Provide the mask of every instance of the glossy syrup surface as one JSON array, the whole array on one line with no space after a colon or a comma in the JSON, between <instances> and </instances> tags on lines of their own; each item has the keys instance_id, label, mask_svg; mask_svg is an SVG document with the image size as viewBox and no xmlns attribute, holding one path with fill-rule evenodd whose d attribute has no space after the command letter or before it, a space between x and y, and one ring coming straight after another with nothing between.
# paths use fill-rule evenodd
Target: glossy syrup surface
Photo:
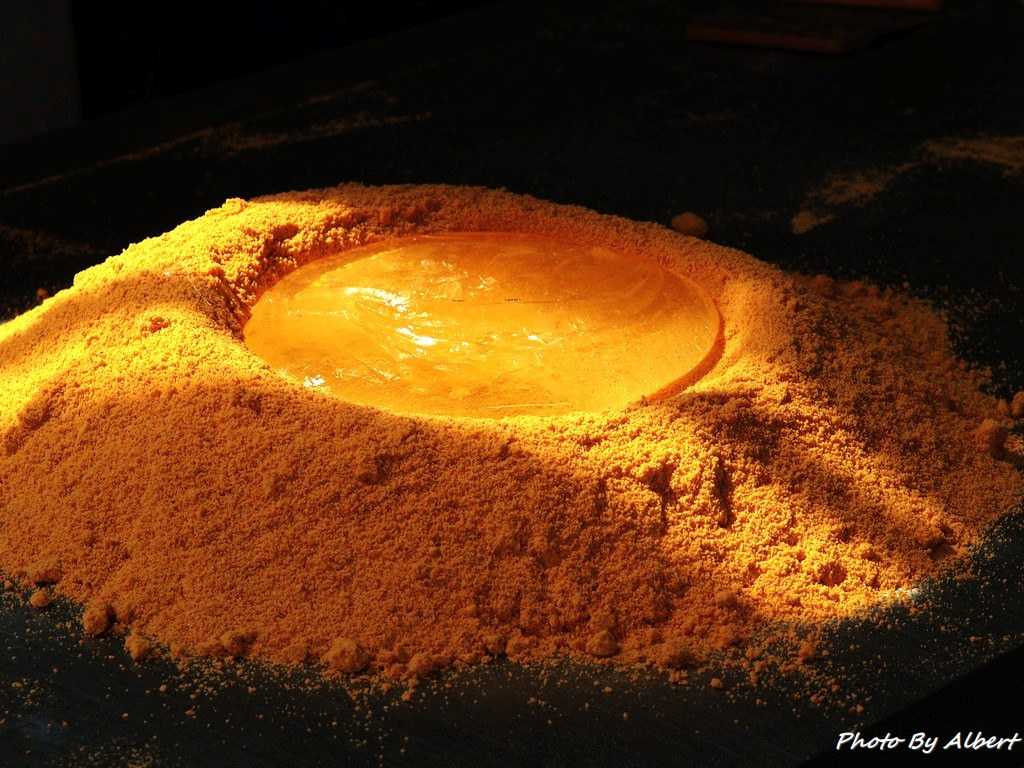
<instances>
[{"instance_id":1,"label":"glossy syrup surface","mask_svg":"<svg viewBox=\"0 0 1024 768\"><path fill-rule=\"evenodd\" d=\"M576 245L541 236L502 232L430 234L382 242L325 257L296 270L271 287L256 303L244 331L246 345L276 368L304 383L347 400L399 412L449 416L498 417L527 414L546 415L617 408L655 393L692 372L712 352L721 323L715 304L699 286L648 259L594 245Z\"/></svg>"}]
</instances>

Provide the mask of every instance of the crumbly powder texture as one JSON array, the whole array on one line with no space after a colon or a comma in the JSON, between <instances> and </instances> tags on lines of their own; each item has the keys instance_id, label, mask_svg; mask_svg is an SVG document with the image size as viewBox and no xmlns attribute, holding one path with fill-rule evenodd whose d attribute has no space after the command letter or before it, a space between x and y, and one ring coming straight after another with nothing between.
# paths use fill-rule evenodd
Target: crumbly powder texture
<instances>
[{"instance_id":1,"label":"crumbly powder texture","mask_svg":"<svg viewBox=\"0 0 1024 768\"><path fill-rule=\"evenodd\" d=\"M980 381L952 356L942 318L922 303L865 285L789 275L742 253L646 224L494 190L432 186L376 187L348 186L228 203L78 275L74 286L0 328L0 569L86 604L83 632L130 629L129 652L142 658L159 645L183 654L260 657L287 664L315 662L340 671L406 676L504 654L523 661L558 654L675 666L735 644L763 627L814 624L862 611L936 573L965 551L987 524L1016 504L1021 487L1011 409L980 392ZM529 232L641 254L701 284L716 300L725 328L709 372L681 394L604 413L498 420L418 418L350 404L280 375L246 348L241 334L249 309L264 289L294 268L336 250L415 233L475 230Z\"/></svg>"}]
</instances>

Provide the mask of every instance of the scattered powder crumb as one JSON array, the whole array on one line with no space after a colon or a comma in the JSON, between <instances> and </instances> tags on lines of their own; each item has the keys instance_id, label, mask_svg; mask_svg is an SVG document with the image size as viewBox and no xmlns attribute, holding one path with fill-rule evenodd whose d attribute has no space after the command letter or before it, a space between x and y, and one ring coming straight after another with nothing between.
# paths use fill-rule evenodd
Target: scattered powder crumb
<instances>
[{"instance_id":1,"label":"scattered powder crumb","mask_svg":"<svg viewBox=\"0 0 1024 768\"><path fill-rule=\"evenodd\" d=\"M232 201L78 275L74 286L0 327L0 476L20 479L0 486L0 567L26 585L45 584L130 629L125 648L134 657L148 643L168 648L172 657L257 657L289 665L316 659L327 670L415 680L450 665L479 663L502 654L522 662L567 654L605 662L668 665L673 681L687 684L686 666L778 627L807 626L862 613L944 570L1020 498L1021 479L997 400L982 393L983 376L956 363L942 317L922 303L874 286L792 275L740 253L658 227L492 190L443 187L348 187ZM705 377L676 395L606 412L483 420L413 417L357 406L301 386L251 354L241 337L250 306L279 277L323 255L379 239L430 231L530 232L644 255L704 286L724 318L724 336ZM93 612L82 629L99 628L103 617Z\"/></svg>"},{"instance_id":2,"label":"scattered powder crumb","mask_svg":"<svg viewBox=\"0 0 1024 768\"><path fill-rule=\"evenodd\" d=\"M311 125L303 129L270 133L253 133L245 131L237 123L224 130L215 132L205 142L204 151L218 151L231 155L254 150L264 150L278 145L299 143L387 126L399 125L404 123L429 121L432 117L432 113L424 112L409 114L377 116L364 110L352 116L323 123Z\"/></svg>"},{"instance_id":3,"label":"scattered powder crumb","mask_svg":"<svg viewBox=\"0 0 1024 768\"><path fill-rule=\"evenodd\" d=\"M699 238L705 238L709 231L708 223L700 216L692 212L684 212L674 216L671 220L670 225L672 229L682 234Z\"/></svg>"},{"instance_id":4,"label":"scattered powder crumb","mask_svg":"<svg viewBox=\"0 0 1024 768\"><path fill-rule=\"evenodd\" d=\"M152 642L137 632L133 631L125 638L125 649L132 660L138 662L146 659L152 656L156 652L156 648ZM165 690L164 686L161 686L161 693Z\"/></svg>"},{"instance_id":5,"label":"scattered powder crumb","mask_svg":"<svg viewBox=\"0 0 1024 768\"><path fill-rule=\"evenodd\" d=\"M1009 406L1009 415L1015 419L1024 419L1024 391L1019 391L1014 396Z\"/></svg>"},{"instance_id":6,"label":"scattered powder crumb","mask_svg":"<svg viewBox=\"0 0 1024 768\"><path fill-rule=\"evenodd\" d=\"M951 160L967 160L1001 167L1008 176L1017 175L1024 169L1024 136L998 136L982 135L971 137L950 137L924 142L924 150L933 157Z\"/></svg>"},{"instance_id":7,"label":"scattered powder crumb","mask_svg":"<svg viewBox=\"0 0 1024 768\"><path fill-rule=\"evenodd\" d=\"M794 215L791 222L791 232L796 235L801 235L806 233L817 227L830 221L835 217L831 214L818 214L811 210L802 210Z\"/></svg>"},{"instance_id":8,"label":"scattered powder crumb","mask_svg":"<svg viewBox=\"0 0 1024 768\"><path fill-rule=\"evenodd\" d=\"M922 166L951 161L971 161L1001 168L1006 176L1015 176L1024 171L1024 136L1002 135L979 135L975 136L951 136L926 141L916 147L908 160L886 166L849 172L831 174L822 185L810 191L805 197L804 208L794 216L791 222L791 232L796 235L801 235L834 218L840 208L851 205L864 206L882 194L895 179Z\"/></svg>"},{"instance_id":9,"label":"scattered powder crumb","mask_svg":"<svg viewBox=\"0 0 1024 768\"><path fill-rule=\"evenodd\" d=\"M30 594L29 603L32 607L39 609L45 608L51 605L52 601L52 597L48 591L41 589L37 589Z\"/></svg>"},{"instance_id":10,"label":"scattered powder crumb","mask_svg":"<svg viewBox=\"0 0 1024 768\"><path fill-rule=\"evenodd\" d=\"M835 280L827 275L816 275L809 281L808 286L815 293L825 298L831 299L836 297L839 289Z\"/></svg>"},{"instance_id":11,"label":"scattered powder crumb","mask_svg":"<svg viewBox=\"0 0 1024 768\"><path fill-rule=\"evenodd\" d=\"M882 169L870 169L848 174L833 175L824 188L816 192L815 196L820 202L835 206L846 204L862 205L868 202L884 191L892 179L914 166L911 162Z\"/></svg>"},{"instance_id":12,"label":"scattered powder crumb","mask_svg":"<svg viewBox=\"0 0 1024 768\"><path fill-rule=\"evenodd\" d=\"M442 657L427 653L417 653L412 656L407 663L407 670L409 674L416 677L420 677L431 674L435 670L448 665L447 660Z\"/></svg>"},{"instance_id":13,"label":"scattered powder crumb","mask_svg":"<svg viewBox=\"0 0 1024 768\"><path fill-rule=\"evenodd\" d=\"M863 206L873 199L887 187L891 180L915 165L917 163L906 163L901 165L880 169L871 169L845 174L835 174L829 177L823 186L809 194L805 201L806 208L795 215L791 222L791 232L796 235L801 235L835 218L834 209L846 205Z\"/></svg>"},{"instance_id":14,"label":"scattered powder crumb","mask_svg":"<svg viewBox=\"0 0 1024 768\"><path fill-rule=\"evenodd\" d=\"M95 257L103 254L94 246L73 242L51 233L30 229L11 227L0 223L0 240L16 243L20 246L21 252L30 257L37 254L58 253L69 256L86 257ZM45 289L41 289L45 294Z\"/></svg>"},{"instance_id":15,"label":"scattered powder crumb","mask_svg":"<svg viewBox=\"0 0 1024 768\"><path fill-rule=\"evenodd\" d=\"M601 630L590 638L587 642L586 647L587 652L596 657L602 658L612 656L618 651L619 647L618 643L611 631L607 630Z\"/></svg>"},{"instance_id":16,"label":"scattered powder crumb","mask_svg":"<svg viewBox=\"0 0 1024 768\"><path fill-rule=\"evenodd\" d=\"M83 628L86 634L91 635L99 635L105 632L109 627L113 618L113 609L108 603L101 601L94 601L87 606L83 614L82 623Z\"/></svg>"},{"instance_id":17,"label":"scattered powder crumb","mask_svg":"<svg viewBox=\"0 0 1024 768\"><path fill-rule=\"evenodd\" d=\"M335 671L347 673L354 673L361 672L369 664L370 658L359 644L348 638L338 638L333 641L329 649L321 659L324 664Z\"/></svg>"}]
</instances>

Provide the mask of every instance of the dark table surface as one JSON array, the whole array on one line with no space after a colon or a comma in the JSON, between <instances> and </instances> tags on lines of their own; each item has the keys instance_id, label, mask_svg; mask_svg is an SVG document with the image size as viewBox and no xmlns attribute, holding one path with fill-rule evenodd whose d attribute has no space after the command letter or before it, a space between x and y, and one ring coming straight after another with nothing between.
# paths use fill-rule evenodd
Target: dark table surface
<instances>
[{"instance_id":1,"label":"dark table surface","mask_svg":"<svg viewBox=\"0 0 1024 768\"><path fill-rule=\"evenodd\" d=\"M686 42L686 21L716 8L649 0L577 4L499 3L263 73L0 149L0 309L5 317L35 304L37 288L52 293L69 285L76 271L222 203L226 199L341 183L454 183L498 187L637 219L664 222L685 209L704 214L714 239L790 269L901 285L948 305L961 354L974 363L996 365L992 389L1003 397L1024 386L1024 5L1008 2L962 2L934 15L807 8L817 23L882 31L866 50L839 57ZM165 661L133 666L115 639L80 640L73 605L37 613L9 595L0 602L0 765L598 765L769 764L877 764L883 754L834 752L839 733L937 735L941 745L929 760L1024 765L1024 745L1007 754L941 751L957 731L1007 736L1024 731L1024 651L1022 511L1006 517L976 556L980 578L927 584L930 614L892 608L888 622L851 623L837 630L818 671L842 681L841 692L816 705L797 681L775 680L753 688L728 671L699 670L684 687L660 677L566 663L556 672L501 663L444 675L399 704L400 689L353 702L336 683L276 676L254 666L204 678L180 673ZM918 756L904 747L889 758L900 765ZM723 692L707 686L714 674L725 676ZM954 158L952 146L974 148Z\"/></svg>"}]
</instances>

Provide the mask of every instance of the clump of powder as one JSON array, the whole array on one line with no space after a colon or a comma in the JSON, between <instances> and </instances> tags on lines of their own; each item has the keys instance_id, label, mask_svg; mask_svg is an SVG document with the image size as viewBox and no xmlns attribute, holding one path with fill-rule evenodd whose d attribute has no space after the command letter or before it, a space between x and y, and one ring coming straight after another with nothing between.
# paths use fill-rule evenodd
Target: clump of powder
<instances>
[{"instance_id":1,"label":"clump of powder","mask_svg":"<svg viewBox=\"0 0 1024 768\"><path fill-rule=\"evenodd\" d=\"M86 632L104 631L111 620L129 629L128 652L143 659L156 642L182 653L260 657L287 664L317 662L337 671L414 675L502 654L522 660L563 653L622 662L688 663L777 623L817 623L866 609L946 567L1020 497L1019 442L1009 407L980 392L980 379L952 356L942 318L923 303L866 285L790 275L741 253L645 224L493 190L428 186L372 188L348 185L226 204L78 275L74 286L0 328L0 477L18 479L0 484L0 568L87 604ZM697 282L714 297L725 324L719 359L703 378L678 395L609 412L487 420L413 417L355 405L309 389L271 369L243 345L242 328L258 295L281 276L321 256L386 238L446 231L508 231L532 233L643 255Z\"/></svg>"},{"instance_id":2,"label":"clump of powder","mask_svg":"<svg viewBox=\"0 0 1024 768\"><path fill-rule=\"evenodd\" d=\"M925 142L924 150L935 158L958 161L968 160L1001 167L1005 175L1012 176L1024 172L1024 136L979 135L964 137L946 137Z\"/></svg>"}]
</instances>

